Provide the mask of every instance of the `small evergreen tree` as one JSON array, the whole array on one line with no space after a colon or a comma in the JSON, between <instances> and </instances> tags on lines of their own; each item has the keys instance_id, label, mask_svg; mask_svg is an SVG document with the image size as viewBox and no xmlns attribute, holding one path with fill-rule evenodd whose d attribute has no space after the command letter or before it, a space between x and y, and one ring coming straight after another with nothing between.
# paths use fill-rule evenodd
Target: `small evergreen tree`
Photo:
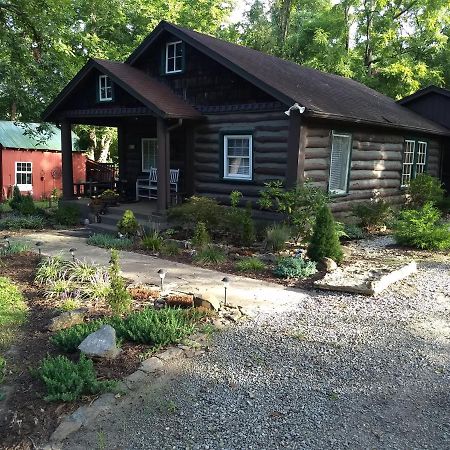
<instances>
[{"instance_id":1,"label":"small evergreen tree","mask_svg":"<svg viewBox=\"0 0 450 450\"><path fill-rule=\"evenodd\" d=\"M338 236L334 219L328 206L326 205L319 209L313 230L313 234L308 249L308 256L315 261L320 261L322 258L327 257L332 259L338 263L342 261L343 257L343 253Z\"/></svg>"},{"instance_id":2,"label":"small evergreen tree","mask_svg":"<svg viewBox=\"0 0 450 450\"><path fill-rule=\"evenodd\" d=\"M125 210L124 214L120 220L117 224L118 231L123 234L129 237L132 237L136 235L139 228L139 224L136 219L133 212L130 210Z\"/></svg>"},{"instance_id":3,"label":"small evergreen tree","mask_svg":"<svg viewBox=\"0 0 450 450\"><path fill-rule=\"evenodd\" d=\"M194 247L200 250L204 249L210 244L211 240L210 236L207 230L206 225L204 222L199 221L196 225L194 232L194 235L192 239L192 243Z\"/></svg>"},{"instance_id":4,"label":"small evergreen tree","mask_svg":"<svg viewBox=\"0 0 450 450\"><path fill-rule=\"evenodd\" d=\"M132 299L131 294L126 290L124 279L120 275L119 255L117 250L113 249L111 251L111 257L109 270L110 282L110 287L107 298L107 301L114 314L122 314L130 309Z\"/></svg>"},{"instance_id":5,"label":"small evergreen tree","mask_svg":"<svg viewBox=\"0 0 450 450\"><path fill-rule=\"evenodd\" d=\"M33 200L32 196L29 194L25 196L22 196L20 203L17 209L21 214L26 215L32 215L36 213L36 207Z\"/></svg>"},{"instance_id":6,"label":"small evergreen tree","mask_svg":"<svg viewBox=\"0 0 450 450\"><path fill-rule=\"evenodd\" d=\"M23 199L23 197L18 186L16 185L15 184L13 191L13 195L11 200L10 201L10 205L11 209L16 210L18 210L19 209Z\"/></svg>"}]
</instances>

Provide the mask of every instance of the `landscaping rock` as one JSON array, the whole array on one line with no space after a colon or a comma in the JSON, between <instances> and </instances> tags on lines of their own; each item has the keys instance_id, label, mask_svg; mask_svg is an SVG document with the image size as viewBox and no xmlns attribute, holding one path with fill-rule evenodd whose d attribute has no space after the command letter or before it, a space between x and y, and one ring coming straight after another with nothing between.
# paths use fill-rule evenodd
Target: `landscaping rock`
<instances>
[{"instance_id":1,"label":"landscaping rock","mask_svg":"<svg viewBox=\"0 0 450 450\"><path fill-rule=\"evenodd\" d=\"M203 293L199 293L194 296L194 306L197 307L202 307L216 311L220 310L221 304L221 299L214 295L209 292L201 292Z\"/></svg>"},{"instance_id":2,"label":"landscaping rock","mask_svg":"<svg viewBox=\"0 0 450 450\"><path fill-rule=\"evenodd\" d=\"M116 345L116 333L114 328L109 325L104 325L103 327L87 336L78 347L80 351L88 356L104 358L115 358L120 352Z\"/></svg>"},{"instance_id":3,"label":"landscaping rock","mask_svg":"<svg viewBox=\"0 0 450 450\"><path fill-rule=\"evenodd\" d=\"M180 348L174 347L170 347L162 353L158 354L158 358L164 361L168 361L174 359L183 355L183 350Z\"/></svg>"},{"instance_id":4,"label":"landscaping rock","mask_svg":"<svg viewBox=\"0 0 450 450\"><path fill-rule=\"evenodd\" d=\"M53 332L68 328L73 326L79 324L83 323L84 321L86 310L82 309L76 309L78 310L68 311L63 313L51 319L51 321L47 328L48 330Z\"/></svg>"},{"instance_id":5,"label":"landscaping rock","mask_svg":"<svg viewBox=\"0 0 450 450\"><path fill-rule=\"evenodd\" d=\"M139 368L139 370L140 370L147 373L153 373L162 370L164 366L164 364L162 360L156 357L151 357L143 361Z\"/></svg>"},{"instance_id":6,"label":"landscaping rock","mask_svg":"<svg viewBox=\"0 0 450 450\"><path fill-rule=\"evenodd\" d=\"M320 270L324 270L327 272L331 272L335 271L338 267L336 263L333 259L327 257L323 257L319 264L319 268Z\"/></svg>"},{"instance_id":7,"label":"landscaping rock","mask_svg":"<svg viewBox=\"0 0 450 450\"><path fill-rule=\"evenodd\" d=\"M72 433L80 429L82 425L82 421L77 419L69 418L60 423L60 424L57 428L52 434L49 440L53 442L58 442L63 440Z\"/></svg>"}]
</instances>

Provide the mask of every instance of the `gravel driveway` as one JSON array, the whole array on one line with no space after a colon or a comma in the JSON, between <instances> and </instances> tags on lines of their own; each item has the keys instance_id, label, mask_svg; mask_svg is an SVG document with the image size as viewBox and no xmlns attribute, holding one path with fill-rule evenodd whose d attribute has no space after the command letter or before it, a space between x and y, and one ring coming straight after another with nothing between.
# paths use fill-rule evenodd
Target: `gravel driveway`
<instances>
[{"instance_id":1,"label":"gravel driveway","mask_svg":"<svg viewBox=\"0 0 450 450\"><path fill-rule=\"evenodd\" d=\"M122 408L100 419L89 429L83 429L72 437L64 448L71 449L314 449L450 449L450 262L421 261L418 274L391 288L378 298L322 292L314 292L288 312L260 316L244 324L214 334L210 351L200 358L174 362L166 377L128 398Z\"/></svg>"}]
</instances>

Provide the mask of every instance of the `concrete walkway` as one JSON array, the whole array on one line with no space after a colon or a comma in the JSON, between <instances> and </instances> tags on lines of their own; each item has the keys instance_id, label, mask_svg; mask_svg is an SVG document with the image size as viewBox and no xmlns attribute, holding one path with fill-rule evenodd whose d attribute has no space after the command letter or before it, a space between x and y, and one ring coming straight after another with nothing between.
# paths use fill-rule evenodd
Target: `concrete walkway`
<instances>
[{"instance_id":1,"label":"concrete walkway","mask_svg":"<svg viewBox=\"0 0 450 450\"><path fill-rule=\"evenodd\" d=\"M157 271L162 268L166 270L165 289L196 293L203 291L222 299L224 295L224 289L221 281L224 276L228 276L230 283L228 290L227 300L230 304L242 306L247 314L268 313L275 309L280 312L290 310L309 295L298 289L289 288L276 284L239 276L229 275L216 271L171 261L156 257L130 252L120 251L120 261L123 275L137 283L145 283L159 285L160 281ZM77 249L75 258L107 266L111 254L107 250L86 244L87 230L79 229L72 231L53 231L39 232L11 239L30 242L34 251L36 250L35 243L40 240L44 243L41 249L44 255L53 256L60 254L70 260L69 249L73 247Z\"/></svg>"}]
</instances>

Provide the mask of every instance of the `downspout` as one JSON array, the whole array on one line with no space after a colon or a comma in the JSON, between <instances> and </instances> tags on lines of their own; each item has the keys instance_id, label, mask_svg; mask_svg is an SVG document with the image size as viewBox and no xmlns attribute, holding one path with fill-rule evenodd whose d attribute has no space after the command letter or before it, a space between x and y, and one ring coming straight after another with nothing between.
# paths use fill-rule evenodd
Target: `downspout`
<instances>
[{"instance_id":1,"label":"downspout","mask_svg":"<svg viewBox=\"0 0 450 450\"><path fill-rule=\"evenodd\" d=\"M302 125L302 115L306 110L306 108L299 105L298 103L294 103L285 113L289 118L287 149L286 185L287 188L292 188L303 183L304 179L305 139L305 129Z\"/></svg>"}]
</instances>

